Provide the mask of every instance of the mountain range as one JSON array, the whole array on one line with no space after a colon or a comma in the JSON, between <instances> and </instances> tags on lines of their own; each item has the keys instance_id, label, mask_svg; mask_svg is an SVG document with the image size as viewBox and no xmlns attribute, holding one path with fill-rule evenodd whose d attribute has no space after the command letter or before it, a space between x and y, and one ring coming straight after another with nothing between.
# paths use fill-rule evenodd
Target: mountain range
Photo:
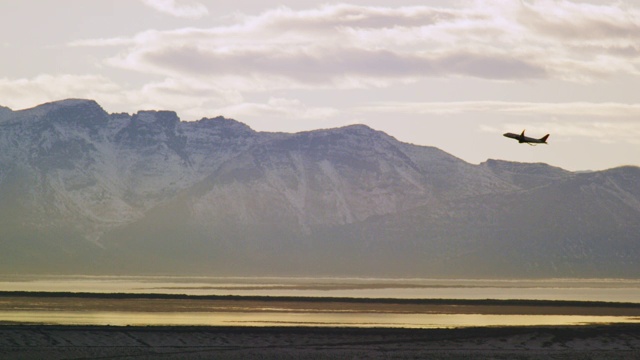
<instances>
[{"instance_id":1,"label":"mountain range","mask_svg":"<svg viewBox=\"0 0 640 360\"><path fill-rule=\"evenodd\" d=\"M18 111L0 106L0 272L23 274L129 274L428 277L638 277L640 273L640 168L629 166L600 171L576 173L540 163L518 163L492 159L475 166L436 148L403 143L384 133L362 125L289 134L256 131L237 121L220 117L185 122L172 111L140 111L132 115L124 113L108 114L93 100L69 99Z\"/></svg>"}]
</instances>

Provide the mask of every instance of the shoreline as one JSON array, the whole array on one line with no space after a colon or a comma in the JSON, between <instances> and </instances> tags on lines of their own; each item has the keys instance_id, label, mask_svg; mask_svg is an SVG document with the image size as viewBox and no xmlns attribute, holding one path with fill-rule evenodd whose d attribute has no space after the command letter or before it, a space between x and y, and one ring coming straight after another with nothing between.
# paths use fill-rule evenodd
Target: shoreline
<instances>
[{"instance_id":1,"label":"shoreline","mask_svg":"<svg viewBox=\"0 0 640 360\"><path fill-rule=\"evenodd\" d=\"M246 311L277 312L290 311L325 312L396 313L400 314L421 313L457 314L530 315L584 315L640 317L640 303L621 302L549 300L528 300L512 299L508 300L488 299L408 299L386 298L322 297L288 296L193 295L173 294L58 292L0 291L0 311L56 310L97 311L104 310L113 311L164 312L176 311L183 312L197 312L218 311L229 312Z\"/></svg>"},{"instance_id":2,"label":"shoreline","mask_svg":"<svg viewBox=\"0 0 640 360\"><path fill-rule=\"evenodd\" d=\"M488 298L484 299L434 298L396 298L374 297L347 297L325 296L290 296L268 295L203 295L181 294L149 293L105 292L46 291L0 291L0 299L10 297L51 298L82 298L105 299L150 299L173 300L241 300L319 302L331 302L336 301L348 303L385 303L408 304L444 304L467 305L471 304L500 305L507 303L517 305L556 306L583 306L588 307L595 306L640 308L640 302L594 301L573 300L499 299Z\"/></svg>"}]
</instances>

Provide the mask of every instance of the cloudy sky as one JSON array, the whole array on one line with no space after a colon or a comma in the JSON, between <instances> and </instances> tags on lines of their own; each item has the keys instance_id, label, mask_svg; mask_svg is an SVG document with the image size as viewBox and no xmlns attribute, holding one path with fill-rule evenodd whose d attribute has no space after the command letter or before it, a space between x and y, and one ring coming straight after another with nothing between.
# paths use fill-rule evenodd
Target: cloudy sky
<instances>
[{"instance_id":1,"label":"cloudy sky","mask_svg":"<svg viewBox=\"0 0 640 360\"><path fill-rule=\"evenodd\" d=\"M107 112L134 112L144 109L173 109L185 121L221 115L244 122L256 130L293 132L363 123L406 142L437 147L473 164L491 158L528 162L542 162L572 170L603 169L627 164L640 165L640 1L499 0L457 1L380 0L333 2L329 0L4 0L0 4L0 104L17 110L64 98L89 98L97 100ZM523 131L535 138L550 132L549 145L531 147L503 137L501 133Z\"/></svg>"}]
</instances>

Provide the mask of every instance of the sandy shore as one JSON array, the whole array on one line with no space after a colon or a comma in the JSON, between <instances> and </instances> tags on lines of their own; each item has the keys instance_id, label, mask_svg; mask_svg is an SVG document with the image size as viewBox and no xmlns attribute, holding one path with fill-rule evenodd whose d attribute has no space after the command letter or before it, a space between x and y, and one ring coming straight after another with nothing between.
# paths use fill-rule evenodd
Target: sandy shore
<instances>
[{"instance_id":1,"label":"sandy shore","mask_svg":"<svg viewBox=\"0 0 640 360\"><path fill-rule=\"evenodd\" d=\"M0 329L0 358L5 359L270 359L503 359L640 359L640 325L581 326L569 327L520 327L441 329L373 329L351 328L303 328L201 327L137 327L2 325Z\"/></svg>"}]
</instances>

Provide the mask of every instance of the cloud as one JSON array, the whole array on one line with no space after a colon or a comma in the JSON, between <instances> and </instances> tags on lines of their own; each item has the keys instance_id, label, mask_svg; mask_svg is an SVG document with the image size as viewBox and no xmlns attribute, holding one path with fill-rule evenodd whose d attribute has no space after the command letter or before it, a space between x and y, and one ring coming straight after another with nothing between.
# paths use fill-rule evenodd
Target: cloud
<instances>
[{"instance_id":1,"label":"cloud","mask_svg":"<svg viewBox=\"0 0 640 360\"><path fill-rule=\"evenodd\" d=\"M35 77L16 79L0 78L0 106L7 106L13 109L20 109L29 108L47 102L70 98L81 98L94 99L109 112L135 112L141 109L162 109L178 111L185 120L194 120L214 114L220 114L220 109L231 104L241 104L244 100L240 93L231 89L221 88L206 82L194 82L168 78L160 81L148 83L140 87L127 87L119 85L104 76L96 75L83 75L61 74L56 75L42 74Z\"/></svg>"},{"instance_id":2,"label":"cloud","mask_svg":"<svg viewBox=\"0 0 640 360\"><path fill-rule=\"evenodd\" d=\"M194 120L220 114L220 109L230 104L241 104L244 100L241 94L233 89L227 89L205 82L197 82L171 78L167 78L160 81L146 84L140 88L126 89L125 93L130 103L138 107L129 111L135 111L142 109L164 109L177 111L184 120Z\"/></svg>"},{"instance_id":3,"label":"cloud","mask_svg":"<svg viewBox=\"0 0 640 360\"><path fill-rule=\"evenodd\" d=\"M98 39L76 40L68 43L67 45L71 47L99 47L116 46L133 45L136 43L134 39L126 38L107 38L103 39Z\"/></svg>"},{"instance_id":4,"label":"cloud","mask_svg":"<svg viewBox=\"0 0 640 360\"><path fill-rule=\"evenodd\" d=\"M516 19L523 27L532 46L541 50L546 49L548 55L548 65L556 71L558 78L576 81L584 81L597 80L617 73L638 75L640 67L640 8L621 2L614 2L604 5L597 5L579 2L565 1L538 0L530 2L523 2Z\"/></svg>"},{"instance_id":5,"label":"cloud","mask_svg":"<svg viewBox=\"0 0 640 360\"><path fill-rule=\"evenodd\" d=\"M439 78L472 79L505 83L524 81L535 86L542 82L602 82L609 78L633 77L640 74L640 7L617 2L597 6L582 2L539 0L511 1L479 0L442 7L428 6L364 6L344 4L331 4L303 10L279 7L254 15L238 15L226 19L226 25L204 28L193 27L171 30L148 30L126 37L77 40L67 45L77 47L103 47L112 53L105 63L112 67L145 74L150 82L138 89L120 89L119 93L147 107L170 106L192 118L221 109L234 116L256 116L307 119L337 116L334 108L308 106L291 99L298 96L283 91L383 88ZM356 114L375 112L451 114L478 113L526 116L541 114L547 116L628 119L639 114L637 105L618 103L599 103L577 102L561 104L547 103L469 101L453 103L383 103L358 107ZM196 2L144 1L148 5L163 11L178 13L175 9L200 8ZM245 102L245 98L265 98L264 92L274 92L265 103Z\"/></svg>"},{"instance_id":6,"label":"cloud","mask_svg":"<svg viewBox=\"0 0 640 360\"><path fill-rule=\"evenodd\" d=\"M640 40L640 10L618 1L607 5L599 5L566 1L539 0L529 3L523 3L520 14L519 20L533 31L554 38L561 38L565 40L577 42L591 42L604 41L631 42Z\"/></svg>"},{"instance_id":7,"label":"cloud","mask_svg":"<svg viewBox=\"0 0 640 360\"><path fill-rule=\"evenodd\" d=\"M433 114L437 115L475 113L502 114L521 116L539 115L562 116L601 117L613 120L617 118L636 118L640 116L640 104L633 104L609 102L596 103L592 102L562 102L558 103L536 102L479 101L461 101L457 102L384 102L358 107L357 111L368 112L380 112L414 114Z\"/></svg>"},{"instance_id":8,"label":"cloud","mask_svg":"<svg viewBox=\"0 0 640 360\"><path fill-rule=\"evenodd\" d=\"M265 103L243 103L226 107L221 110L226 114L240 118L275 118L279 119L314 120L320 120L333 117L338 113L337 109L326 107L310 107L296 99L280 98L272 97Z\"/></svg>"},{"instance_id":9,"label":"cloud","mask_svg":"<svg viewBox=\"0 0 640 360\"><path fill-rule=\"evenodd\" d=\"M159 109L176 110L184 120L193 120L222 114L242 119L292 120L294 124L304 120L325 120L336 115L339 110L328 107L316 107L310 106L296 99L272 97L265 103L246 102L240 93L232 89L226 89L207 82L195 82L169 78L146 84L139 88L127 88L118 85L103 76L62 74L58 75L41 74L33 78L12 79L0 78L0 106L7 106L15 110L33 107L42 103L69 98L85 98L97 100L108 112L135 112L142 109ZM294 126L305 128L301 123Z\"/></svg>"},{"instance_id":10,"label":"cloud","mask_svg":"<svg viewBox=\"0 0 640 360\"><path fill-rule=\"evenodd\" d=\"M141 0L143 4L163 13L173 16L185 18L199 18L209 14L207 7L200 3L194 1L176 0Z\"/></svg>"},{"instance_id":11,"label":"cloud","mask_svg":"<svg viewBox=\"0 0 640 360\"><path fill-rule=\"evenodd\" d=\"M541 79L551 76L548 65L540 61L547 55L515 50L511 32L516 25L505 25L503 20L481 8L472 10L442 9L423 6L390 8L343 5L325 5L316 9L296 11L283 7L271 10L257 16L238 17L234 25L204 29L189 28L170 31L147 31L130 38L82 40L69 44L75 46L105 46L130 44L129 49L107 61L110 65L166 77L201 79L205 77L212 81L238 86L239 91L307 88L351 88L384 87L399 83L414 82L424 78L459 76L505 81L525 79ZM506 42L496 47L496 38Z\"/></svg>"},{"instance_id":12,"label":"cloud","mask_svg":"<svg viewBox=\"0 0 640 360\"><path fill-rule=\"evenodd\" d=\"M306 47L273 49L268 47L228 50L188 46L152 48L139 51L123 59L117 59L115 63L126 67L141 68L167 76L196 78L207 77L213 80L240 78L246 81L235 81L236 85L244 83L247 87L240 90L263 89L327 87L336 88L354 88L386 86L392 83L417 80L424 77L455 75L490 79L543 78L546 70L524 59L504 58L499 54L483 54L464 51L434 55L410 53L400 53L382 49L343 48L338 46L324 47L318 44Z\"/></svg>"},{"instance_id":13,"label":"cloud","mask_svg":"<svg viewBox=\"0 0 640 360\"><path fill-rule=\"evenodd\" d=\"M106 102L118 102L124 100L119 94L121 89L118 85L104 76L96 75L73 75L67 74L55 75L44 74L29 78L12 79L4 78L0 78L0 99L2 99L3 105L8 106L14 109L19 109L31 107L41 103L68 98L88 98L95 99Z\"/></svg>"},{"instance_id":14,"label":"cloud","mask_svg":"<svg viewBox=\"0 0 640 360\"><path fill-rule=\"evenodd\" d=\"M640 18L638 10L622 8L619 4L599 6L563 1L512 2L477 1L466 7L438 8L429 6L381 7L338 4L303 10L280 7L255 16L237 16L231 25L208 28L188 28L169 31L146 31L129 38L82 40L69 44L75 46L105 46L122 45L128 48L109 60L110 65L167 77L199 79L206 77L210 81L227 82L239 91L290 88L338 87L347 88L379 87L437 77L469 77L500 81L516 81L525 79L559 79L567 81L595 81L618 73L637 74L640 67L640 47L636 46L640 38ZM145 1L149 5L170 9L180 8L172 1ZM584 36L584 31L591 32L594 36Z\"/></svg>"}]
</instances>

